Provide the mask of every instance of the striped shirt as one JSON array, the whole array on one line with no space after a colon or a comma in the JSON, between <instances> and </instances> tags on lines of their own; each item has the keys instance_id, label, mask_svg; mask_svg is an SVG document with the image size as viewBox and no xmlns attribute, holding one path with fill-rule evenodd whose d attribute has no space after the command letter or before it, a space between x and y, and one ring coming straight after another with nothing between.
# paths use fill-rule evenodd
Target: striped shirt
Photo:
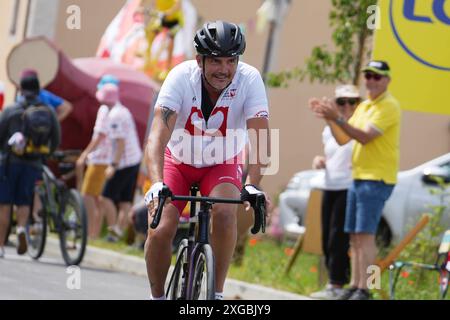
<instances>
[{"instance_id":1,"label":"striped shirt","mask_svg":"<svg viewBox=\"0 0 450 320\"><path fill-rule=\"evenodd\" d=\"M111 141L107 136L108 134L108 119L109 109L106 105L102 105L98 110L94 130L93 135L93 139L97 138L99 134L104 134L106 137L103 139L101 141L95 149L88 154L87 159L87 164L96 165L110 165L112 157L111 153L112 151Z\"/></svg>"},{"instance_id":2,"label":"striped shirt","mask_svg":"<svg viewBox=\"0 0 450 320\"><path fill-rule=\"evenodd\" d=\"M115 139L125 139L125 149L118 165L118 169L121 169L134 166L140 163L143 155L138 136L135 122L128 108L119 103L118 102L111 110L108 117L109 121L108 137L112 142L112 157L114 157L116 145Z\"/></svg>"}]
</instances>

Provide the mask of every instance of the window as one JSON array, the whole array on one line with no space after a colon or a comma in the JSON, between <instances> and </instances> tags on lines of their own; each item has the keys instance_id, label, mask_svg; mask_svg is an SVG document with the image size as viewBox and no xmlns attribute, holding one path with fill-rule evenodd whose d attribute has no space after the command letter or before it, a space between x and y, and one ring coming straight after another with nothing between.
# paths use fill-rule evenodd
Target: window
<instances>
[{"instance_id":1,"label":"window","mask_svg":"<svg viewBox=\"0 0 450 320\"><path fill-rule=\"evenodd\" d=\"M17 26L19 13L20 5L20 0L15 0L14 3L13 11L12 16L11 24L9 32L10 36L15 36L17 31Z\"/></svg>"}]
</instances>

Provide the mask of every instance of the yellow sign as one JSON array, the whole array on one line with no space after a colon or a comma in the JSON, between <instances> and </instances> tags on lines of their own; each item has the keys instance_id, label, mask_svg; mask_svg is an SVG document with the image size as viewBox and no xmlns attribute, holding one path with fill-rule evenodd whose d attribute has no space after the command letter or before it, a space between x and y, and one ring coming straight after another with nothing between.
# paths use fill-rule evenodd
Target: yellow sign
<instances>
[{"instance_id":1,"label":"yellow sign","mask_svg":"<svg viewBox=\"0 0 450 320\"><path fill-rule=\"evenodd\" d=\"M380 27L375 33L375 38L373 58L377 60L384 60L388 62L391 68L392 82L389 90L400 102L403 109L416 111L445 114L450 114L450 0L379 0L380 16Z\"/></svg>"}]
</instances>

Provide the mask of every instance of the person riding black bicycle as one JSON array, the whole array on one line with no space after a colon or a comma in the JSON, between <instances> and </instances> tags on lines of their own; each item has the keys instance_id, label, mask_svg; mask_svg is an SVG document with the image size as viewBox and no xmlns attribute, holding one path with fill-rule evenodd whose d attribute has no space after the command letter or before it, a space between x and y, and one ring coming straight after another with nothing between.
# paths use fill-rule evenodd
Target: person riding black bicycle
<instances>
[{"instance_id":1,"label":"person riding black bicycle","mask_svg":"<svg viewBox=\"0 0 450 320\"><path fill-rule=\"evenodd\" d=\"M59 145L61 138L60 127L56 114L49 106L43 104L39 99L40 86L38 78L33 75L21 79L20 88L25 99L5 109L0 115L0 241L0 258L4 255L4 243L10 219L10 211L12 204L17 206L17 226L18 243L17 250L18 254L26 253L27 247L25 227L28 220L33 197L33 193L36 180L41 176L43 156L53 153Z\"/></svg>"},{"instance_id":2,"label":"person riding black bicycle","mask_svg":"<svg viewBox=\"0 0 450 320\"><path fill-rule=\"evenodd\" d=\"M238 26L232 23L217 21L207 23L195 34L194 42L197 52L196 60L186 61L172 69L162 86L155 108L155 115L148 141L146 153L148 170L151 179L154 183L145 196L149 211L149 222L151 223L158 202L157 198L164 185L175 195L188 195L191 185L198 183L202 196L247 199L248 193L262 193L260 186L265 165L260 159L261 155L270 155L268 139L258 139L264 134L269 135L268 104L265 88L260 73L256 68L239 61L239 56L243 54L246 46L245 39ZM165 205L159 225L155 230L150 229L145 246L145 255L152 296L155 300L165 300L164 286L171 260L171 244L176 232L180 214L187 202L173 201ZM215 258L216 280L216 299L223 299L223 287L236 242L237 232L237 204L215 204L212 208L211 242ZM252 145L247 183L242 189L242 153L248 137ZM266 197L267 205L271 202Z\"/></svg>"}]
</instances>

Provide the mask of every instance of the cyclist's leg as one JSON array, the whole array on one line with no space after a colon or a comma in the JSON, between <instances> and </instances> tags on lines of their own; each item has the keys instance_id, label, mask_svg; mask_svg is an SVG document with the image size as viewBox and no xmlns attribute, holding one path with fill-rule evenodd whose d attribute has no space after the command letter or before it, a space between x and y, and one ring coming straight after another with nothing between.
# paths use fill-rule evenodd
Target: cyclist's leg
<instances>
[{"instance_id":1,"label":"cyclist's leg","mask_svg":"<svg viewBox=\"0 0 450 320\"><path fill-rule=\"evenodd\" d=\"M145 244L145 258L147 267L147 271L153 298L159 298L165 295L164 289L165 281L170 266L172 251L172 242L175 236L177 229L180 215L186 203L181 201L174 201L164 207L160 222L156 229L148 228L148 235ZM164 182L175 195L189 195L190 183L185 178L179 169L180 166L171 161L170 154L166 151L164 169ZM148 223L150 225L153 219L149 215Z\"/></svg>"},{"instance_id":2,"label":"cyclist's leg","mask_svg":"<svg viewBox=\"0 0 450 320\"><path fill-rule=\"evenodd\" d=\"M10 210L11 206L8 204L0 204L0 248L3 248L5 244L6 236L10 222Z\"/></svg>"},{"instance_id":3,"label":"cyclist's leg","mask_svg":"<svg viewBox=\"0 0 450 320\"><path fill-rule=\"evenodd\" d=\"M14 199L13 203L18 206L16 214L17 220L17 227L16 231L18 238L17 253L21 255L27 252L26 232L25 228L29 218L30 213L30 209L33 199L34 190L36 181L41 175L40 169L36 168L32 165L28 164L16 164L14 170L18 170L17 183L13 191L14 195Z\"/></svg>"},{"instance_id":4,"label":"cyclist's leg","mask_svg":"<svg viewBox=\"0 0 450 320\"><path fill-rule=\"evenodd\" d=\"M223 287L231 260L235 249L237 238L237 204L214 204L212 212L212 223L211 244L215 256L216 274L216 292L223 292ZM228 183L223 183L218 185L211 191L210 196L213 197L238 198L240 194L239 190L235 185Z\"/></svg>"},{"instance_id":5,"label":"cyclist's leg","mask_svg":"<svg viewBox=\"0 0 450 320\"><path fill-rule=\"evenodd\" d=\"M4 241L7 233L10 222L10 211L11 205L9 204L13 202L12 194L13 182L10 178L11 174L10 170L7 172L4 164L0 164L0 249L5 245Z\"/></svg>"},{"instance_id":6,"label":"cyclist's leg","mask_svg":"<svg viewBox=\"0 0 450 320\"><path fill-rule=\"evenodd\" d=\"M214 204L212 212L212 225L211 244L215 255L216 275L216 292L223 292L223 287L226 277L229 265L233 255L237 239L237 205L225 204ZM214 197L239 198L240 194L242 175L242 167L236 163L234 164L223 164L212 167L202 180L200 184L200 189L201 193Z\"/></svg>"},{"instance_id":7,"label":"cyclist's leg","mask_svg":"<svg viewBox=\"0 0 450 320\"><path fill-rule=\"evenodd\" d=\"M165 280L171 263L172 247L172 240L176 234L179 217L179 211L173 204L169 204L164 207L159 226L155 229L148 228L148 235L145 244L145 257L147 268L147 272L151 289L152 296L156 298L164 296L164 290ZM153 219L149 216L149 223L150 225Z\"/></svg>"},{"instance_id":8,"label":"cyclist's leg","mask_svg":"<svg viewBox=\"0 0 450 320\"><path fill-rule=\"evenodd\" d=\"M42 204L39 196L37 192L34 192L33 206L32 211L32 216L34 220L34 221L38 221L40 219L38 213L40 209L41 211L42 205Z\"/></svg>"},{"instance_id":9,"label":"cyclist's leg","mask_svg":"<svg viewBox=\"0 0 450 320\"><path fill-rule=\"evenodd\" d=\"M41 175L41 169L36 168L32 165L26 164L15 164L14 170L18 170L19 172L17 183L15 186L15 190L13 190L14 196L14 204L18 206L17 213L17 223L19 227L25 228L29 217L30 211L30 207L32 203L34 194L34 189L36 181Z\"/></svg>"}]
</instances>

